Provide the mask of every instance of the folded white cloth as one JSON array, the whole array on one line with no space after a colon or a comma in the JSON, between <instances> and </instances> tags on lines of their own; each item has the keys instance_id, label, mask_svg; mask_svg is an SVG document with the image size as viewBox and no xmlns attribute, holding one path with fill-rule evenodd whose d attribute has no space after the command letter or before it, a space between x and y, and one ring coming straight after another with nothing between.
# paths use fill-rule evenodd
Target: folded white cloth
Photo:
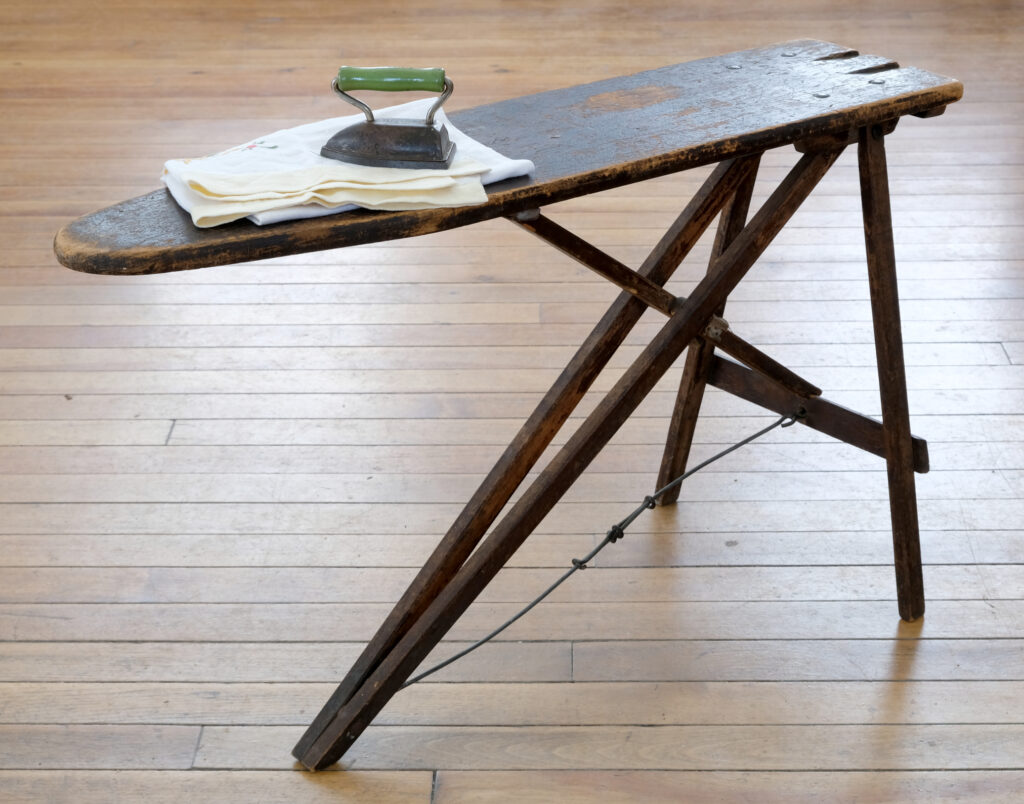
<instances>
[{"instance_id":1,"label":"folded white cloth","mask_svg":"<svg viewBox=\"0 0 1024 804\"><path fill-rule=\"evenodd\" d=\"M461 206L485 202L484 185L532 172L535 166L527 159L509 159L454 128L440 109L435 118L436 125L444 124L457 148L452 165L446 170L378 168L350 164L320 156L320 148L336 131L365 119L362 114L325 120L280 131L206 158L170 160L165 164L162 180L180 206L190 213L196 226L206 228L247 217L258 225L330 214L357 207L390 210ZM434 100L429 98L375 111L377 117L423 119Z\"/></svg>"}]
</instances>

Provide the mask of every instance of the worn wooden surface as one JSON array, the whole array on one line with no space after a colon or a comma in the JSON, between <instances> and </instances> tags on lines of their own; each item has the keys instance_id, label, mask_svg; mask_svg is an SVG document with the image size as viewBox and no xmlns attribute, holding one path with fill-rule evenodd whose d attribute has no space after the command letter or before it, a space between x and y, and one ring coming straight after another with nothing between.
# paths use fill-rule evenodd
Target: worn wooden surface
<instances>
[{"instance_id":1,"label":"worn wooden surface","mask_svg":"<svg viewBox=\"0 0 1024 804\"><path fill-rule=\"evenodd\" d=\"M998 755L1021 718L1022 459L1022 289L1021 65L1012 34L1022 21L1014 4L908 2L735 4L613 3L578 3L452 4L375 3L372 18L351 5L245 3L64 3L4 3L0 159L3 305L0 309L0 563L4 564L0 702L5 739L40 747L31 765L0 770L0 800L24 801L418 801L677 801L682 793L697 801L1015 801L1023 781L1020 759ZM342 61L372 64L399 50L422 65L443 59L457 80L453 110L800 36L845 42L964 80L967 95L937 121L904 120L887 142L912 429L928 439L933 471L917 478L929 609L920 628L899 626L893 606L886 479L880 460L809 430L783 432L685 483L677 511L658 511L505 641L385 707L383 729L416 728L415 737L382 731L354 773L294 773L286 751L612 298L609 284L501 220L423 238L209 270L126 279L78 274L55 264L51 236L71 218L154 189L163 159L214 152L275 129L337 114L322 78ZM850 149L732 296L727 316L738 332L851 408L879 415L855 154ZM481 634L560 571L652 487L682 366L677 366L517 555L492 597L472 606L458 640ZM700 170L560 204L548 214L629 265L637 265L705 176ZM627 745L656 725L691 726L685 742L664 731L667 758L700 755L701 771L666 771L665 753L629 757L632 769L530 770L525 749L537 739L553 752ZM766 415L711 388L694 439L695 460L763 425ZM118 763L127 744L155 746L167 725L187 725L204 750L188 770L173 770L174 740L133 771ZM660 313L644 315L594 387L606 390L661 323ZM709 235L667 286L684 295L707 265ZM755 205L796 158L785 148L765 155ZM86 745L92 768L63 770L54 748ZM781 753L765 755L746 738L786 724L814 730L774 730ZM864 768L843 770L835 757L855 743ZM563 724L603 730L593 742Z\"/></svg>"},{"instance_id":2,"label":"worn wooden surface","mask_svg":"<svg viewBox=\"0 0 1024 804\"><path fill-rule=\"evenodd\" d=\"M337 761L493 578L501 570L630 416L713 315L839 156L839 151L804 156L727 249L715 261L714 267L673 312L667 323L554 457L488 537L456 573L436 577L435 585L446 584L416 622L412 623L391 652L366 674L366 679L343 706L333 697L318 717L329 725L313 724L295 751L305 766L320 769ZM535 423L536 432L546 432L549 423L543 419ZM510 491L513 484L504 478L503 483ZM618 313L613 305L607 316Z\"/></svg>"},{"instance_id":3,"label":"worn wooden surface","mask_svg":"<svg viewBox=\"0 0 1024 804\"><path fill-rule=\"evenodd\" d=\"M924 615L925 607L914 472L914 448L910 425L899 309L897 270L893 237L884 136L879 126L861 128L858 146L866 245L866 253L882 412L882 439L887 463L899 608L903 619L912 620Z\"/></svg>"},{"instance_id":4,"label":"worn wooden surface","mask_svg":"<svg viewBox=\"0 0 1024 804\"><path fill-rule=\"evenodd\" d=\"M422 614L465 561L497 517L646 310L645 304L630 294L622 292L594 328L487 475L398 603L297 745L296 752L301 756L308 752L339 711ZM716 168L648 255L638 274L658 288L667 281L738 186L751 178L755 164L750 158L724 162ZM326 751L309 764L319 764Z\"/></svg>"},{"instance_id":5,"label":"worn wooden surface","mask_svg":"<svg viewBox=\"0 0 1024 804\"><path fill-rule=\"evenodd\" d=\"M960 99L960 82L831 43L799 40L486 105L452 115L453 123L478 140L507 155L532 159L536 172L488 188L489 202L475 207L393 213L359 212L259 228L245 221L209 230L198 230L164 190L122 203L71 223L57 234L55 247L59 260L70 268L95 273L132 274L182 270L413 236L454 228L645 179L815 137L845 136L860 126L885 122L906 114L924 114Z\"/></svg>"},{"instance_id":6,"label":"worn wooden surface","mask_svg":"<svg viewBox=\"0 0 1024 804\"><path fill-rule=\"evenodd\" d=\"M682 474L686 468L705 388L708 369L715 350L712 343L700 338L688 347L681 377L679 390L666 437L666 444L656 483L658 489L664 488ZM746 222L756 177L752 177L737 190L720 216L718 226L709 261L709 270L716 265L716 260L741 231ZM675 485L657 499L663 505L675 504L682 486ZM715 314L720 317L724 314L725 304L715 310Z\"/></svg>"}]
</instances>

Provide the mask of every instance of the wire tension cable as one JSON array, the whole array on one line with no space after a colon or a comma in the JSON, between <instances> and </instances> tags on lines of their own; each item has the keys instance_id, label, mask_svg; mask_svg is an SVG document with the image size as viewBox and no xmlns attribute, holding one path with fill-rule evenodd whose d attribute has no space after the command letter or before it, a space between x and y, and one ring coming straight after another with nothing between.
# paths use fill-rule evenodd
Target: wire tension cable
<instances>
[{"instance_id":1,"label":"wire tension cable","mask_svg":"<svg viewBox=\"0 0 1024 804\"><path fill-rule=\"evenodd\" d=\"M787 428L806 416L806 412L802 407L797 413L780 417L777 421L707 459L684 473L650 495L645 497L640 505L625 518L610 528L601 542L581 559L575 558L571 559L572 566L550 586L524 608L493 631L451 657L406 681L400 689L404 689L432 675L467 655L496 637L538 605L576 572L587 568L588 564L607 546L624 537L626 529L646 510L655 508L658 497L679 485L690 476L718 460L780 427Z\"/></svg>"}]
</instances>

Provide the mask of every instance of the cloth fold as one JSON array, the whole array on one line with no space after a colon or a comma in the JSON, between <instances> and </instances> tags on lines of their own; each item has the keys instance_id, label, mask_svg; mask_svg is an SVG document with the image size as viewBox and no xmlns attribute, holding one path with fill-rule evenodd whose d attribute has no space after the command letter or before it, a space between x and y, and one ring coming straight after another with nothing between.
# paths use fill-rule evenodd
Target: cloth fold
<instances>
[{"instance_id":1,"label":"cloth fold","mask_svg":"<svg viewBox=\"0 0 1024 804\"><path fill-rule=\"evenodd\" d=\"M166 161L161 179L179 205L189 212L196 227L207 228L247 217L258 225L331 214L359 207L381 210L400 210L471 205L486 202L484 185L533 172L534 164L526 159L509 159L456 129L439 109L435 125L445 124L457 150L451 166L445 170L380 168L350 164L320 156L320 148L336 131L365 119L362 114L330 119L282 130L208 157ZM434 101L429 98L375 111L377 117L422 119Z\"/></svg>"}]
</instances>

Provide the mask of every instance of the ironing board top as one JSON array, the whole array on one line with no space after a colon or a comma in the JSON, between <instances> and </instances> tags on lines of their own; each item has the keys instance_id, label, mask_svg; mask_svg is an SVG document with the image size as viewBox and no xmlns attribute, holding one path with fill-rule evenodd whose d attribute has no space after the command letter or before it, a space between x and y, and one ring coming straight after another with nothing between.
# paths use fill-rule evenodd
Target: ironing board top
<instances>
[{"instance_id":1,"label":"ironing board top","mask_svg":"<svg viewBox=\"0 0 1024 804\"><path fill-rule=\"evenodd\" d=\"M844 136L849 130L910 114L925 115L961 98L962 86L958 81L825 42L801 40L705 59L487 105L449 115L466 134L506 154L531 158L537 167L533 174L488 186L488 202L479 206L399 212L358 211L261 227L246 221L200 230L163 189L77 219L58 232L54 247L60 263L75 270L103 274L148 274L212 266L400 238L449 229L645 179L817 137Z\"/></svg>"}]
</instances>

